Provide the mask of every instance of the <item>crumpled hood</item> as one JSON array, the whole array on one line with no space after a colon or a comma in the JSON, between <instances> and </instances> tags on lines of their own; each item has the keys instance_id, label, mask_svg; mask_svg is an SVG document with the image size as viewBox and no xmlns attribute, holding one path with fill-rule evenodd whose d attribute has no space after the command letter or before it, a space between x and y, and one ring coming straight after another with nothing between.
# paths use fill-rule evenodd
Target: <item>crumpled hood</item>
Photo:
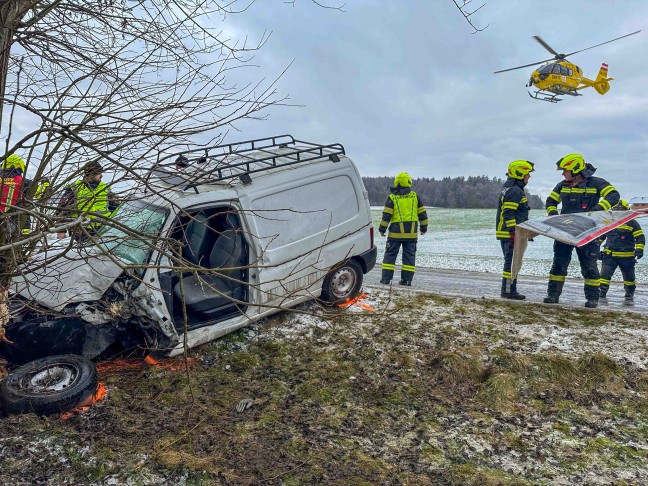
<instances>
[{"instance_id":1,"label":"crumpled hood","mask_svg":"<svg viewBox=\"0 0 648 486\"><path fill-rule=\"evenodd\" d=\"M109 255L101 254L98 249L94 254L90 248L82 248L78 250L68 250L64 255L52 262L48 263L43 267L23 274L13 279L11 291L46 308L59 311L69 304L78 302L98 300L122 272L122 266L110 259ZM36 255L28 266L33 269L38 263L51 258L62 251L48 252Z\"/></svg>"}]
</instances>

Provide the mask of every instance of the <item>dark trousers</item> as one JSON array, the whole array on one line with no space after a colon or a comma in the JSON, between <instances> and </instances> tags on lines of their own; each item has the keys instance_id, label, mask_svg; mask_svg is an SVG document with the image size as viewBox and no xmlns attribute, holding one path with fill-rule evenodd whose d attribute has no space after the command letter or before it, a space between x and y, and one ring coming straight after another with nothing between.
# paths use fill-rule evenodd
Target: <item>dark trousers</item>
<instances>
[{"instance_id":1,"label":"dark trousers","mask_svg":"<svg viewBox=\"0 0 648 486\"><path fill-rule=\"evenodd\" d=\"M502 276L502 286L501 291L502 295L517 292L516 287L516 281L512 280L511 270L514 248L510 244L510 240L506 239L504 240L500 240L502 252L504 257L504 262Z\"/></svg>"},{"instance_id":2,"label":"dark trousers","mask_svg":"<svg viewBox=\"0 0 648 486\"><path fill-rule=\"evenodd\" d=\"M635 271L635 257L630 257L616 258L609 255L604 255L602 260L601 275L601 281L600 290L606 293L609 288L611 279L617 268L620 268L623 278L624 288L626 295L633 295L636 288Z\"/></svg>"},{"instance_id":3,"label":"dark trousers","mask_svg":"<svg viewBox=\"0 0 648 486\"><path fill-rule=\"evenodd\" d=\"M401 279L407 281L411 282L415 272L415 258L417 246L417 240L403 240L388 238L387 241L382 266L382 279L392 280L395 269L395 264L401 245L403 250L402 256Z\"/></svg>"},{"instance_id":4,"label":"dark trousers","mask_svg":"<svg viewBox=\"0 0 648 486\"><path fill-rule=\"evenodd\" d=\"M600 250L600 243L593 242L576 249L577 254L580 264L582 276L585 280L584 287L585 299L598 301L599 297L600 275L597 263ZM569 264L575 247L555 240L554 245L554 253L553 264L550 272L548 288L548 295L558 297L562 292Z\"/></svg>"}]
</instances>

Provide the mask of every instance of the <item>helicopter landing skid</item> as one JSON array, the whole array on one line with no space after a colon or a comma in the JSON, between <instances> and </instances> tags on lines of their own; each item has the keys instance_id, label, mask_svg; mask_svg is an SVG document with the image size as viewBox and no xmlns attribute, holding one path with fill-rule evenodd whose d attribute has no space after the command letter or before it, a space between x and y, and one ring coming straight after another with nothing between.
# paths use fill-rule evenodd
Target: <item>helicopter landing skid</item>
<instances>
[{"instance_id":1,"label":"helicopter landing skid","mask_svg":"<svg viewBox=\"0 0 648 486\"><path fill-rule=\"evenodd\" d=\"M555 103L562 101L558 94L548 92L540 90L536 90L533 94L529 91L528 92L529 96L534 99L548 102Z\"/></svg>"}]
</instances>

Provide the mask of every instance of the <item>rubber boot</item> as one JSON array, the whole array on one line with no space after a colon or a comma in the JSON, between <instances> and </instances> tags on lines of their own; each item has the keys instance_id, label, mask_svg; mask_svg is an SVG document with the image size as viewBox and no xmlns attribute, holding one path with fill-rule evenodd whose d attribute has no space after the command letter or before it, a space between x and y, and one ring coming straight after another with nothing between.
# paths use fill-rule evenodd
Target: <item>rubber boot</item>
<instances>
[{"instance_id":1,"label":"rubber boot","mask_svg":"<svg viewBox=\"0 0 648 486\"><path fill-rule=\"evenodd\" d=\"M381 284L390 285L391 281L390 279L386 278L381 278L380 281Z\"/></svg>"},{"instance_id":2,"label":"rubber boot","mask_svg":"<svg viewBox=\"0 0 648 486\"><path fill-rule=\"evenodd\" d=\"M549 304L559 304L559 298L561 294L564 284L564 282L549 281L547 293L547 297L544 298L543 302Z\"/></svg>"},{"instance_id":3,"label":"rubber boot","mask_svg":"<svg viewBox=\"0 0 648 486\"><path fill-rule=\"evenodd\" d=\"M527 297L517 292L516 287L517 281L503 278L502 280L501 297L504 298L516 300L523 300Z\"/></svg>"},{"instance_id":4,"label":"rubber boot","mask_svg":"<svg viewBox=\"0 0 648 486\"><path fill-rule=\"evenodd\" d=\"M604 287L602 284L600 287L600 293L599 298L602 299L606 299L607 293L609 289L609 287Z\"/></svg>"},{"instance_id":5,"label":"rubber boot","mask_svg":"<svg viewBox=\"0 0 648 486\"><path fill-rule=\"evenodd\" d=\"M596 300L590 299L586 301L585 306L585 307L590 308L596 308L598 305L598 301Z\"/></svg>"},{"instance_id":6,"label":"rubber boot","mask_svg":"<svg viewBox=\"0 0 648 486\"><path fill-rule=\"evenodd\" d=\"M411 280L409 280L401 279L399 283L400 285L405 286L411 286L412 284Z\"/></svg>"},{"instance_id":7,"label":"rubber boot","mask_svg":"<svg viewBox=\"0 0 648 486\"><path fill-rule=\"evenodd\" d=\"M633 292L626 291L624 298L624 305L634 305L634 303Z\"/></svg>"}]
</instances>

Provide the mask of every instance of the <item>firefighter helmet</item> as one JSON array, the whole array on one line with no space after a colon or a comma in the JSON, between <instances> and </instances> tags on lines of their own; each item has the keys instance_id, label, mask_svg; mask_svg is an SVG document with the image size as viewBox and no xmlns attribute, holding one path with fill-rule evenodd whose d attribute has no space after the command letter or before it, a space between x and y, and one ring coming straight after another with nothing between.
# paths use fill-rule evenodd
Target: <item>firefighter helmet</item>
<instances>
[{"instance_id":1,"label":"firefighter helmet","mask_svg":"<svg viewBox=\"0 0 648 486\"><path fill-rule=\"evenodd\" d=\"M396 176L394 180L394 186L396 187L400 186L401 187L411 187L412 185L412 180L410 176L405 172L402 172Z\"/></svg>"},{"instance_id":2,"label":"firefighter helmet","mask_svg":"<svg viewBox=\"0 0 648 486\"><path fill-rule=\"evenodd\" d=\"M534 163L526 160L515 160L509 164L508 169L507 176L519 180L523 180L526 175L534 171Z\"/></svg>"},{"instance_id":3,"label":"firefighter helmet","mask_svg":"<svg viewBox=\"0 0 648 486\"><path fill-rule=\"evenodd\" d=\"M583 171L586 167L586 165L583 156L580 154L569 154L560 159L556 162L557 170L562 170L571 171L574 175L579 173Z\"/></svg>"},{"instance_id":4,"label":"firefighter helmet","mask_svg":"<svg viewBox=\"0 0 648 486\"><path fill-rule=\"evenodd\" d=\"M15 154L11 154L3 161L2 168L7 169L19 169L24 173L26 168L25 163L22 158Z\"/></svg>"}]
</instances>

